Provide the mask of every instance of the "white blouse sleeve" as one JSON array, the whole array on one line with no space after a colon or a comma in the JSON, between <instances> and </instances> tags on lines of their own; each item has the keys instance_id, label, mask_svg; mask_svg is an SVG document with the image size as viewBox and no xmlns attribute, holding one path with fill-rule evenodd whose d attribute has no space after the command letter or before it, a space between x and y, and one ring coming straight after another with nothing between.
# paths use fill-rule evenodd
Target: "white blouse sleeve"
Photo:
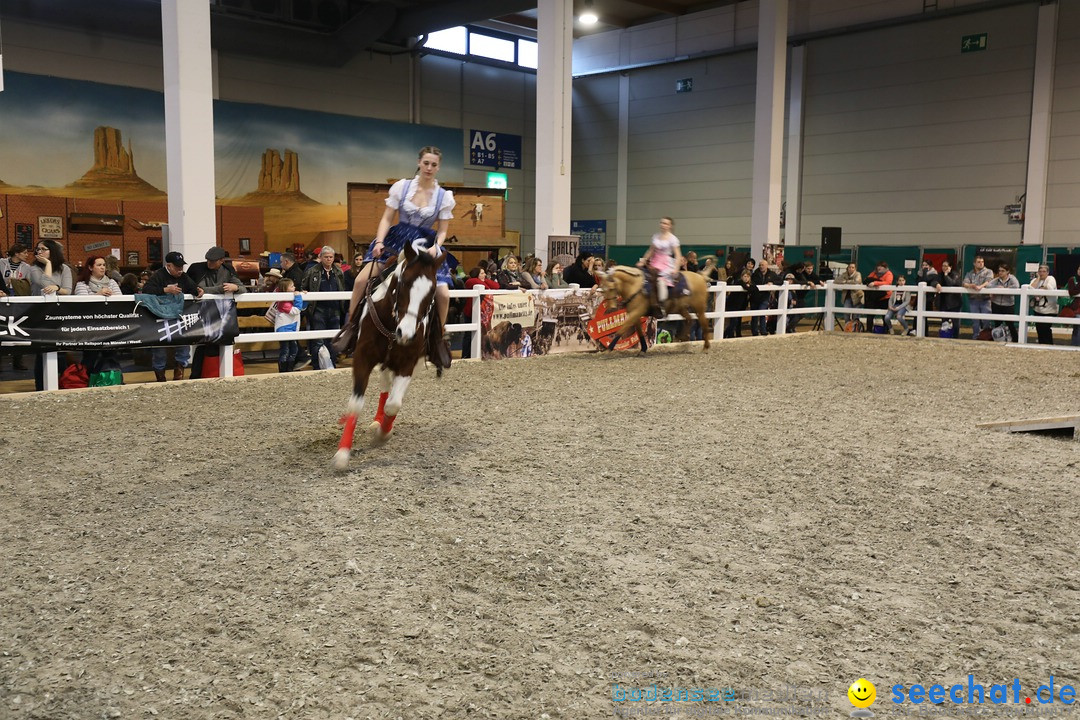
<instances>
[{"instance_id":1,"label":"white blouse sleeve","mask_svg":"<svg viewBox=\"0 0 1080 720\"><path fill-rule=\"evenodd\" d=\"M444 197L439 209L439 220L451 220L453 217L453 210L456 204L452 191L446 189L445 192Z\"/></svg>"},{"instance_id":2,"label":"white blouse sleeve","mask_svg":"<svg viewBox=\"0 0 1080 720\"><path fill-rule=\"evenodd\" d=\"M403 198L402 197L405 185L408 181L405 179L400 179L392 185L385 203L388 207L395 210L399 209Z\"/></svg>"}]
</instances>

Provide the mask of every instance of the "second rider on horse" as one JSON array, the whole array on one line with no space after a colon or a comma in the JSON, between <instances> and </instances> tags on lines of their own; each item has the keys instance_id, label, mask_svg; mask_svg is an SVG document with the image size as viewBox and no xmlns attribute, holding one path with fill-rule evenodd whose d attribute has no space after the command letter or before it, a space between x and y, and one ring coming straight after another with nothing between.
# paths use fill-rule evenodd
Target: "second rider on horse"
<instances>
[{"instance_id":1,"label":"second rider on horse","mask_svg":"<svg viewBox=\"0 0 1080 720\"><path fill-rule=\"evenodd\" d=\"M660 220L658 233L654 234L649 248L636 266L644 268L651 278L651 301L654 308L653 315L657 317L663 317L665 313L664 308L671 288L675 287L678 274L683 262L679 240L672 232L675 223L672 218L665 216Z\"/></svg>"}]
</instances>

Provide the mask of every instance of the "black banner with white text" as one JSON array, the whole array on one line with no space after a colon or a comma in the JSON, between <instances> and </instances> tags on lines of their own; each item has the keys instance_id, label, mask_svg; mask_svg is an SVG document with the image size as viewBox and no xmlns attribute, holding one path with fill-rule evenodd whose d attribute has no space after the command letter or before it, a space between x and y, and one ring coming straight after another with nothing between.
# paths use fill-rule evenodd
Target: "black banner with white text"
<instances>
[{"instance_id":1,"label":"black banner with white text","mask_svg":"<svg viewBox=\"0 0 1080 720\"><path fill-rule=\"evenodd\" d=\"M163 345L230 344L239 333L235 302L217 299L187 300L178 317L165 319L153 314L144 304L134 301L113 300L98 303L80 302L50 302L40 303L0 302L0 342L29 342L35 349L43 351L86 350Z\"/></svg>"}]
</instances>

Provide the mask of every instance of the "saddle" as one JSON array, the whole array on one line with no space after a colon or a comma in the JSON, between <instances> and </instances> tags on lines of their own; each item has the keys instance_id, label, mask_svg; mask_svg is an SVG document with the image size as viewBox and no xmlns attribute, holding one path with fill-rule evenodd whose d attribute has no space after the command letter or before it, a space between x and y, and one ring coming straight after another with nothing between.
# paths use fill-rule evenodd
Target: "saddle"
<instances>
[{"instance_id":1,"label":"saddle","mask_svg":"<svg viewBox=\"0 0 1080 720\"><path fill-rule=\"evenodd\" d=\"M658 300L657 283L660 282L655 269L651 268L644 275L644 284L642 290L650 299L650 310L649 315L656 318L663 318L667 314ZM675 275L675 285L669 290L668 300L684 295L688 295L690 291L685 276L680 272Z\"/></svg>"},{"instance_id":2,"label":"saddle","mask_svg":"<svg viewBox=\"0 0 1080 720\"><path fill-rule=\"evenodd\" d=\"M330 342L332 349L337 356L347 356L352 354L355 348L358 337L360 320L369 292L365 292L343 326ZM390 275L394 272L394 263L388 261L383 271L377 276L370 279L369 284L374 282L376 288ZM368 289L373 291L373 287Z\"/></svg>"}]
</instances>

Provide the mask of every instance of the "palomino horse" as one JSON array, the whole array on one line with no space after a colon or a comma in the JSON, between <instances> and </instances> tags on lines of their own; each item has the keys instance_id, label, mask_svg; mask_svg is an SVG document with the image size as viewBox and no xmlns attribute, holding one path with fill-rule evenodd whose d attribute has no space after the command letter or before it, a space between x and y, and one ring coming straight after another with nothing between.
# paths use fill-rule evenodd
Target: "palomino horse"
<instances>
[{"instance_id":1,"label":"palomino horse","mask_svg":"<svg viewBox=\"0 0 1080 720\"><path fill-rule=\"evenodd\" d=\"M625 266L615 266L603 279L601 286L608 309L615 310L621 297L627 314L626 320L607 347L612 351L618 341L637 331L642 353L648 348L640 328L640 319L650 310L650 299L644 288L645 275L641 269ZM689 338L690 311L693 310L702 329L705 351L709 348L711 335L709 323L705 316L707 311L707 282L699 273L683 271L682 275L690 292L686 295L678 295L671 288L664 309L667 314L681 314L685 321L678 339L685 341Z\"/></svg>"},{"instance_id":2,"label":"palomino horse","mask_svg":"<svg viewBox=\"0 0 1080 720\"><path fill-rule=\"evenodd\" d=\"M374 421L369 426L376 442L385 442L391 431L416 365L425 355L429 325L438 320L432 316L436 286L436 272L442 257L437 259L425 252L417 252L409 243L404 248L405 259L373 292L369 286L369 294L361 315L356 348L353 357L353 390L343 422L344 430L333 463L335 469L344 471L350 457L358 413L363 409L370 373L377 364L382 367L379 402Z\"/></svg>"}]
</instances>

